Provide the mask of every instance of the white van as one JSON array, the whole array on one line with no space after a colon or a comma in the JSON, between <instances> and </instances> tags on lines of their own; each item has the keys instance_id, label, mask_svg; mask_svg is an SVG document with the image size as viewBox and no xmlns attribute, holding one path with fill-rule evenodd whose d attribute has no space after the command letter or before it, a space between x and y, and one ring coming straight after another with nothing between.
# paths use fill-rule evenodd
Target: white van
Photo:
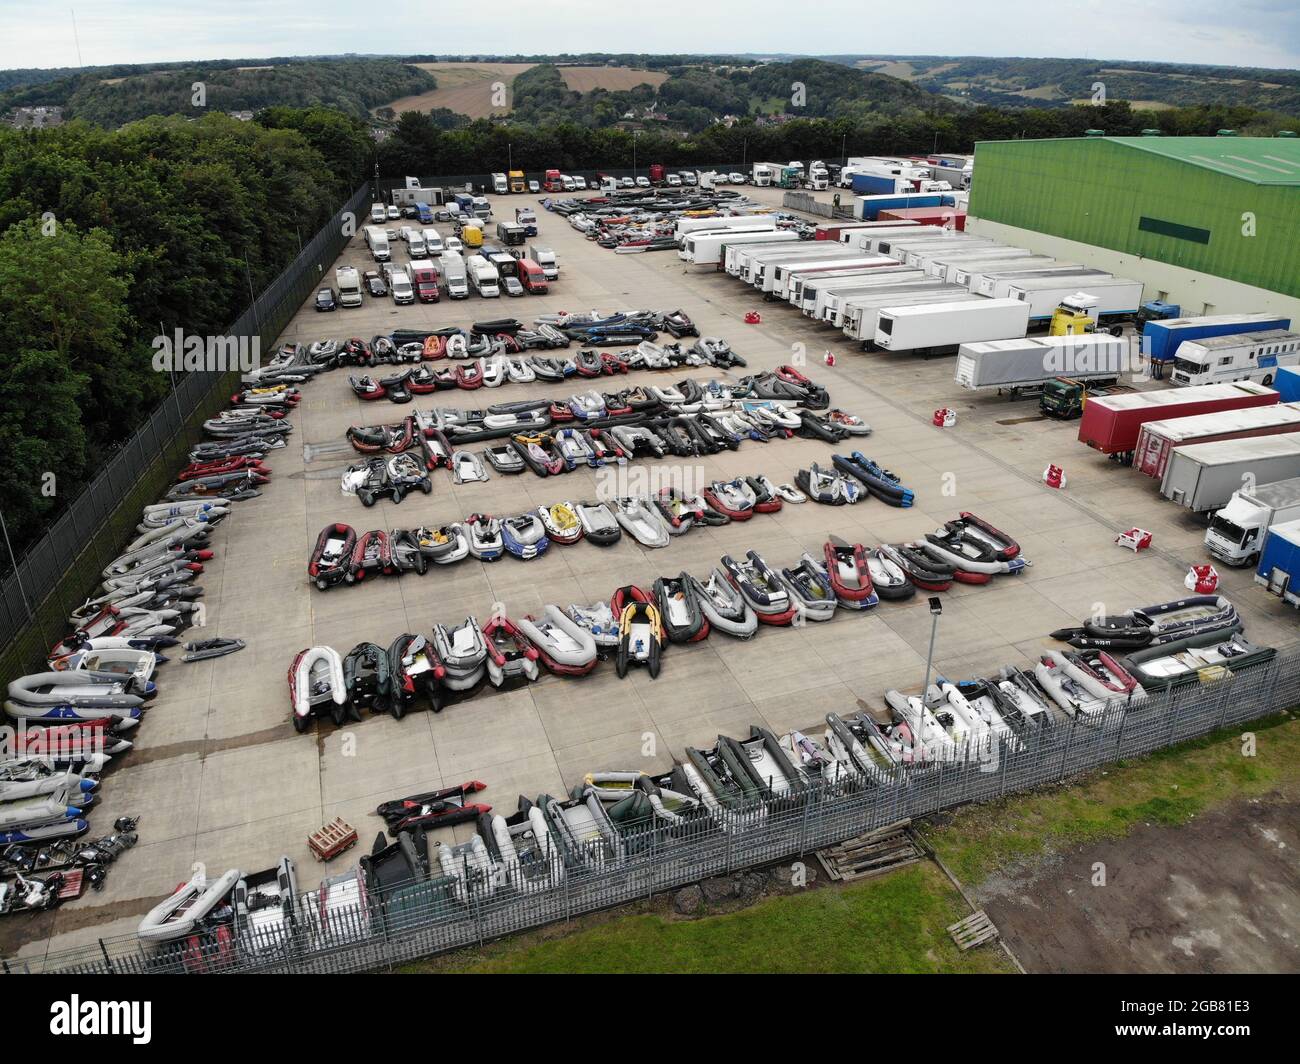
<instances>
[{"instance_id":1,"label":"white van","mask_svg":"<svg viewBox=\"0 0 1300 1064\"><path fill-rule=\"evenodd\" d=\"M444 288L450 299L462 299L468 297L468 289L465 262L459 254L445 250L440 257L441 266Z\"/></svg>"},{"instance_id":2,"label":"white van","mask_svg":"<svg viewBox=\"0 0 1300 1064\"><path fill-rule=\"evenodd\" d=\"M390 290L395 304L401 305L414 303L415 299L414 292L409 277L403 269L395 269L390 272L389 278Z\"/></svg>"},{"instance_id":3,"label":"white van","mask_svg":"<svg viewBox=\"0 0 1300 1064\"><path fill-rule=\"evenodd\" d=\"M408 232L406 239L409 256L413 259L420 259L426 257L426 244L420 230L412 229Z\"/></svg>"},{"instance_id":4,"label":"white van","mask_svg":"<svg viewBox=\"0 0 1300 1064\"><path fill-rule=\"evenodd\" d=\"M385 223L387 218L386 208L383 204L377 203L372 205L370 213L370 221L374 224L381 225Z\"/></svg>"},{"instance_id":5,"label":"white van","mask_svg":"<svg viewBox=\"0 0 1300 1064\"><path fill-rule=\"evenodd\" d=\"M436 230L427 228L422 230L421 234L425 248L425 254L431 257L441 254L444 248L442 237Z\"/></svg>"},{"instance_id":6,"label":"white van","mask_svg":"<svg viewBox=\"0 0 1300 1064\"><path fill-rule=\"evenodd\" d=\"M376 262L387 262L391 258L386 229L379 226L366 226L365 235L366 242L372 256Z\"/></svg>"}]
</instances>

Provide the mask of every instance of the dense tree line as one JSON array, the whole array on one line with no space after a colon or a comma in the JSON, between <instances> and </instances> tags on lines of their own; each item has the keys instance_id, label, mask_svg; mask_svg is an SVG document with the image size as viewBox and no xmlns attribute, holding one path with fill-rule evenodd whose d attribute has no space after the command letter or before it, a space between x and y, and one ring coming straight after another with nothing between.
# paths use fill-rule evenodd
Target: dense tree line
<instances>
[{"instance_id":1,"label":"dense tree line","mask_svg":"<svg viewBox=\"0 0 1300 1064\"><path fill-rule=\"evenodd\" d=\"M197 335L222 335L247 304L249 289L262 290L298 252L300 243L322 226L374 164L366 126L333 110L294 111L277 107L252 124L213 114L196 121L158 116L111 132L79 122L40 131L0 130L0 351L0 503L17 548L40 531L41 523L166 394L169 378L151 368L151 338L178 328ZM54 473L57 490L53 497L42 492L44 473Z\"/></svg>"}]
</instances>

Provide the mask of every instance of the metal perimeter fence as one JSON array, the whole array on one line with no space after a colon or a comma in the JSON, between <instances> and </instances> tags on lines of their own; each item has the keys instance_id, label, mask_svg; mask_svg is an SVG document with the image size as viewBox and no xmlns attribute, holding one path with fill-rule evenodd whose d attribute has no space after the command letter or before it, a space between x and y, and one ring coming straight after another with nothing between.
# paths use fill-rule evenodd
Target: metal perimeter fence
<instances>
[{"instance_id":1,"label":"metal perimeter fence","mask_svg":"<svg viewBox=\"0 0 1300 1064\"><path fill-rule=\"evenodd\" d=\"M549 835L549 856L537 851L494 865L464 849L430 852L434 874L367 895L364 888L342 895L338 877L300 898L292 926L271 931L224 926L163 948L142 946L133 936L95 942L79 949L4 962L4 971L102 974L256 972L329 974L378 970L651 896L712 877L794 857L899 821L1052 784L1097 767L1140 756L1291 707L1300 702L1300 650L1292 650L1239 672L1166 689L1132 701L1117 700L1066 721L975 744L928 764L883 766L773 798L740 801L677 824L657 817L620 824L585 842Z\"/></svg>"},{"instance_id":2,"label":"metal perimeter fence","mask_svg":"<svg viewBox=\"0 0 1300 1064\"><path fill-rule=\"evenodd\" d=\"M141 507L153 502L170 483L190 447L203 438L201 422L226 405L239 373L198 371L177 376L173 390L60 513L42 537L28 547L0 584L0 645L11 668L39 668L49 647L65 634L64 618L83 601L101 571L133 536ZM355 232L357 211L369 199L370 185L362 185L228 329L227 336L257 342L259 351L275 339Z\"/></svg>"}]
</instances>

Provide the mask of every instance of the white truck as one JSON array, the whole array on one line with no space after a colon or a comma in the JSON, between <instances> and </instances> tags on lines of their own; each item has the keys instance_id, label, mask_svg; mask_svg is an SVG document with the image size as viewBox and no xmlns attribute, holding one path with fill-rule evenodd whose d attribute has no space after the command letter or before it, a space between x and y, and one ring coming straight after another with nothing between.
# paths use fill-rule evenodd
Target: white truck
<instances>
[{"instance_id":1,"label":"white truck","mask_svg":"<svg viewBox=\"0 0 1300 1064\"><path fill-rule=\"evenodd\" d=\"M1143 283L1125 278L1097 277L1081 283L1067 283L1062 278L1044 278L1037 280L1024 280L1008 286L1005 298L1021 300L1028 308L1030 321L1039 324L1048 322L1061 302L1082 291L1096 299L1095 316L1098 321L1110 318L1133 318L1142 304Z\"/></svg>"},{"instance_id":2,"label":"white truck","mask_svg":"<svg viewBox=\"0 0 1300 1064\"><path fill-rule=\"evenodd\" d=\"M450 299L466 299L469 293L465 260L459 253L444 251L440 257L441 270L446 293Z\"/></svg>"},{"instance_id":3,"label":"white truck","mask_svg":"<svg viewBox=\"0 0 1300 1064\"><path fill-rule=\"evenodd\" d=\"M1250 380L1270 387L1276 378L1278 366L1300 366L1300 333L1277 329L1258 332L1210 337L1194 341L1185 341L1178 346L1170 383L1181 386Z\"/></svg>"},{"instance_id":4,"label":"white truck","mask_svg":"<svg viewBox=\"0 0 1300 1064\"><path fill-rule=\"evenodd\" d=\"M738 230L702 230L688 234L685 238L683 249L677 253L682 260L693 265L708 265L718 267L722 260L724 245L730 245L771 241L782 239L771 230L736 231ZM793 230L783 230L787 242L799 240L798 235Z\"/></svg>"},{"instance_id":5,"label":"white truck","mask_svg":"<svg viewBox=\"0 0 1300 1064\"><path fill-rule=\"evenodd\" d=\"M358 307L362 305L362 290L358 271L352 267L339 267L336 271L336 284L339 294L339 304L343 307Z\"/></svg>"},{"instance_id":6,"label":"white truck","mask_svg":"<svg viewBox=\"0 0 1300 1064\"><path fill-rule=\"evenodd\" d=\"M509 185L506 173L493 173L491 176L493 191L495 194L504 195L509 192Z\"/></svg>"},{"instance_id":7,"label":"white truck","mask_svg":"<svg viewBox=\"0 0 1300 1064\"><path fill-rule=\"evenodd\" d=\"M772 185L779 177L783 169L783 164L771 163L754 163L752 170L751 182L757 187L767 187Z\"/></svg>"},{"instance_id":8,"label":"white truck","mask_svg":"<svg viewBox=\"0 0 1300 1064\"><path fill-rule=\"evenodd\" d=\"M481 298L497 298L500 294L500 276L498 271L484 255L474 255L465 261L465 266L471 286Z\"/></svg>"},{"instance_id":9,"label":"white truck","mask_svg":"<svg viewBox=\"0 0 1300 1064\"><path fill-rule=\"evenodd\" d=\"M1269 529L1275 525L1300 519L1300 477L1235 490L1225 506L1213 514L1204 539L1208 552L1216 559L1234 567L1255 564Z\"/></svg>"},{"instance_id":10,"label":"white truck","mask_svg":"<svg viewBox=\"0 0 1300 1064\"><path fill-rule=\"evenodd\" d=\"M536 263L542 269L543 275L548 282L557 280L559 275L558 261L554 250L547 246L529 245L527 257Z\"/></svg>"},{"instance_id":11,"label":"white truck","mask_svg":"<svg viewBox=\"0 0 1300 1064\"><path fill-rule=\"evenodd\" d=\"M379 226L367 226L364 231L365 241L370 252L375 261L380 263L389 261L391 257L386 229Z\"/></svg>"},{"instance_id":12,"label":"white truck","mask_svg":"<svg viewBox=\"0 0 1300 1064\"><path fill-rule=\"evenodd\" d=\"M1021 338L965 343L958 348L954 380L962 387L974 390L993 388L1013 392L1040 387L1047 381L1059 376L1096 382L1116 380L1125 372L1128 346L1124 339L1103 333L1039 338Z\"/></svg>"},{"instance_id":13,"label":"white truck","mask_svg":"<svg viewBox=\"0 0 1300 1064\"><path fill-rule=\"evenodd\" d=\"M906 351L931 353L955 349L963 342L1024 337L1029 323L1029 306L1021 301L974 298L967 293L964 301L932 307L909 307L887 308L880 313L873 342L876 348L893 352Z\"/></svg>"},{"instance_id":14,"label":"white truck","mask_svg":"<svg viewBox=\"0 0 1300 1064\"><path fill-rule=\"evenodd\" d=\"M1160 487L1160 495L1197 513L1220 509L1227 504L1235 491L1262 483L1271 483L1300 476L1300 434L1285 434L1211 442L1180 447L1172 451Z\"/></svg>"}]
</instances>

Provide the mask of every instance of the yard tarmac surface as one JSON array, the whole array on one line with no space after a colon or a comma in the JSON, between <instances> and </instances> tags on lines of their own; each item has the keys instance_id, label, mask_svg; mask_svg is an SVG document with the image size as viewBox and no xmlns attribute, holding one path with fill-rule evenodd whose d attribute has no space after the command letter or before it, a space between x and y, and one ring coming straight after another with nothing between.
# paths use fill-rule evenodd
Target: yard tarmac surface
<instances>
[{"instance_id":1,"label":"yard tarmac surface","mask_svg":"<svg viewBox=\"0 0 1300 1064\"><path fill-rule=\"evenodd\" d=\"M697 483L761 473L782 484L814 460L826 466L833 451L858 449L899 474L917 497L912 509L896 509L874 499L847 508L805 504L674 539L668 548L556 546L534 561L475 562L319 592L307 583L306 562L321 527L338 520L365 529L444 525L479 511L502 514L597 494L595 473L505 478L458 486L438 470L433 493L365 508L338 488L341 472L359 457L343 438L348 426L395 422L419 408L494 404L587 390L584 383L515 385L475 393L441 392L403 406L357 400L340 370L306 383L287 446L267 455L275 473L259 499L238 503L212 536L216 555L202 573L207 628L190 637L243 637L247 649L209 662L165 665L134 749L108 770L90 835L104 834L118 815L140 815L140 844L112 866L104 890L45 914L2 921L0 956L34 956L134 934L141 916L203 864L215 875L232 866L254 872L292 856L304 891L345 868L385 825L373 810L384 800L476 779L488 785L476 798L509 815L519 795L562 794L594 769L665 771L685 745L711 746L719 733L745 734L750 724L821 731L826 713L882 706L885 689L920 690L931 623L924 596L802 628L767 630L748 643L721 636L667 650L658 680L637 668L622 682L609 662L579 681L554 677L499 693L488 687L437 714L419 710L400 721L377 715L341 730L325 722L298 736L290 720L286 672L297 650L322 643L340 650L490 613L498 602L511 618L559 605L607 600L614 588L688 570L703 578L723 554L755 549L775 566L793 566L805 550L819 556L828 533L870 545L918 537L968 509L1017 538L1030 564L1021 574L946 592L935 652L935 671L952 678L986 675L1007 663L1030 667L1053 631L1103 608L1107 613L1182 597L1188 564L1205 561L1202 522L1160 498L1153 481L1079 444L1076 423L1040 419L1035 403L964 391L953 382L953 359L863 353L837 330L815 326L791 307L768 303L726 274L689 268L671 252L621 256L587 241L559 216L538 209L539 243L556 249L561 275L547 296L400 306L367 297L361 309L316 314L309 298L280 339L300 343L513 316L630 308L685 309L704 335L722 336L749 364L733 376L793 363L830 391L832 405L861 415L875 431L840 447L803 439L755 443L710 458L637 462L626 468L628 494L642 490L649 472L688 474ZM1300 639L1295 614L1254 584L1251 571L1225 570L1222 582L1255 642L1283 647ZM361 847L327 866L310 856L306 837L338 815L357 827ZM699 367L591 381L599 391L727 375ZM1114 544L1116 534L1136 524L1154 533L1153 548L1137 555ZM376 268L357 237L336 263L322 263L324 284L338 264ZM1056 492L1041 482L1049 461L1065 468L1068 486ZM956 427L937 429L930 419L940 405L958 410ZM503 219L535 196L493 197ZM431 835L465 841L472 823ZM779 189L750 192L779 205ZM760 325L743 323L748 310L762 314Z\"/></svg>"}]
</instances>

